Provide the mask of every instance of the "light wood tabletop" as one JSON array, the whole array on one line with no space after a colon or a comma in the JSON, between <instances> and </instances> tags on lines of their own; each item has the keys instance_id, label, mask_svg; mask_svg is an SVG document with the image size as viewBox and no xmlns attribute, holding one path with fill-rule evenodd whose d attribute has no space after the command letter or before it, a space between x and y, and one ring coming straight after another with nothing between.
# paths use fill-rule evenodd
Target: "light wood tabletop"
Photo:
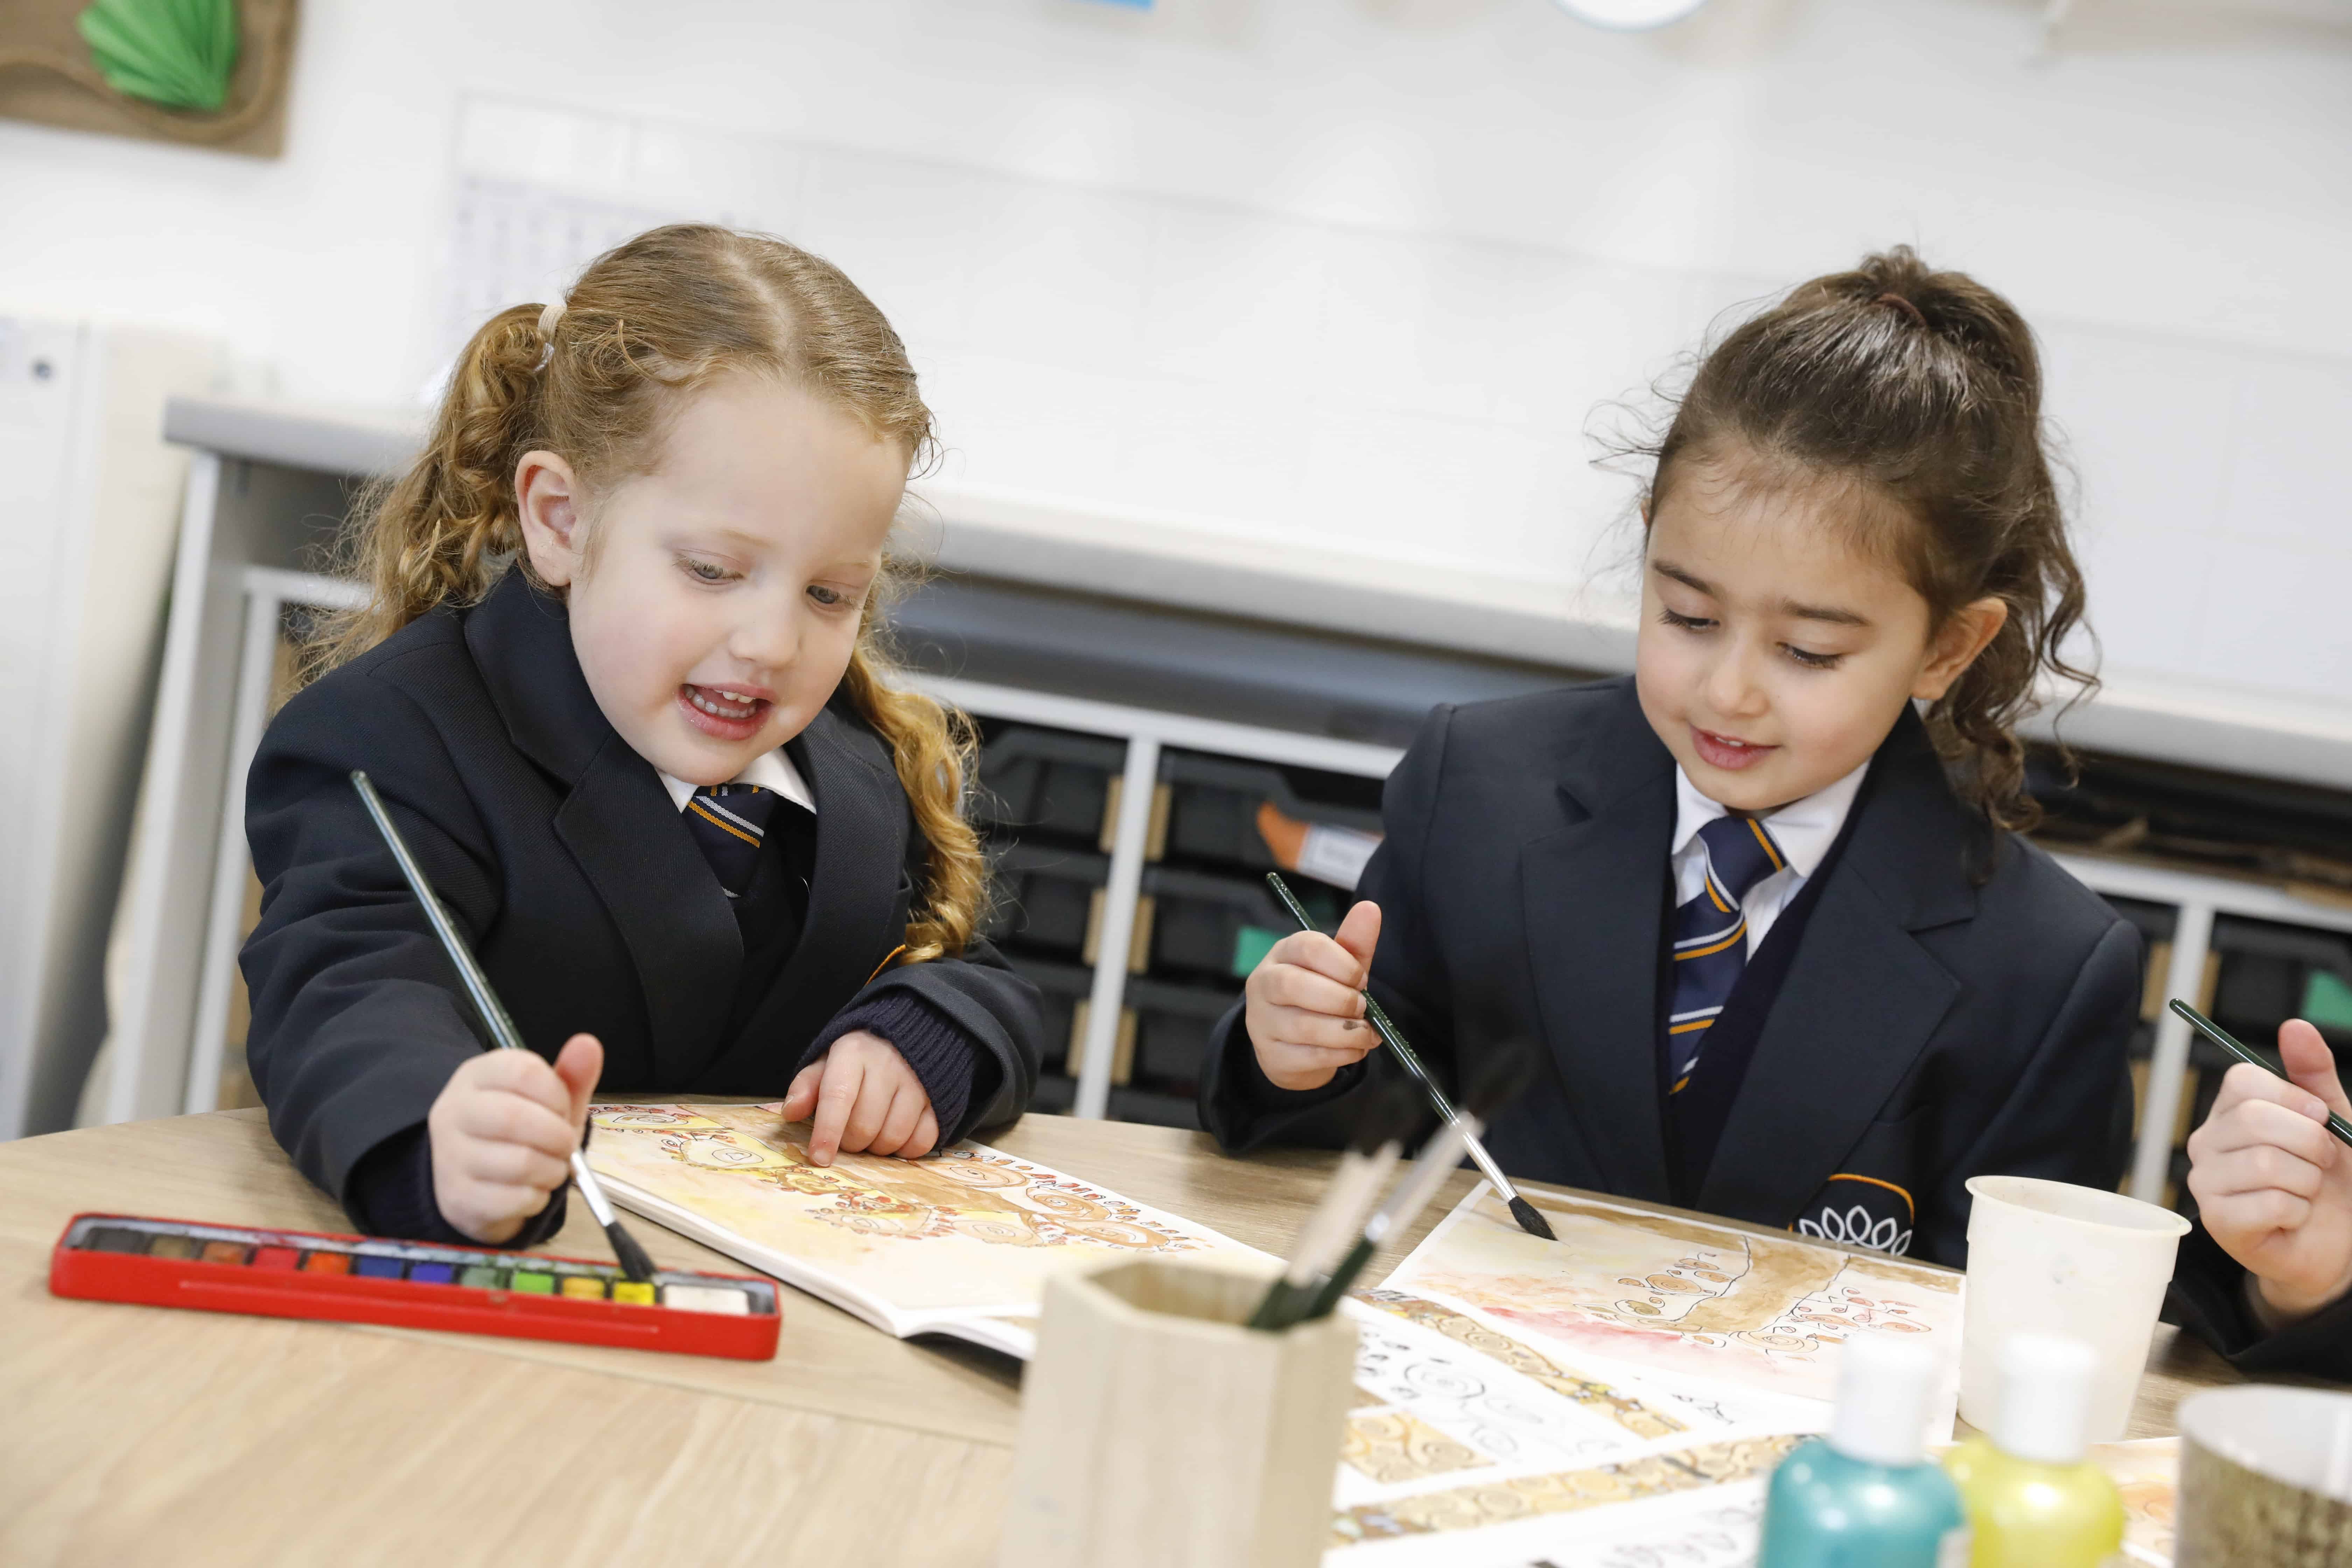
<instances>
[{"instance_id":1,"label":"light wood tabletop","mask_svg":"<svg viewBox=\"0 0 2352 1568\"><path fill-rule=\"evenodd\" d=\"M782 1349L769 1363L60 1300L46 1289L49 1251L71 1215L90 1210L333 1232L351 1228L339 1208L294 1172L257 1111L237 1110L82 1130L0 1146L0 1563L19 1565L409 1563L667 1565L992 1563L1017 1424L1018 1367L993 1353L938 1341L901 1343L813 1299L786 1290ZM1330 1156L1293 1151L1228 1160L1199 1133L1033 1115L991 1143L1277 1251L1318 1192ZM2183 1394L2237 1376L2205 1347L2160 1326L2130 1435L2167 1436ZM733 1261L639 1218L631 1227L663 1266L742 1271ZM543 1251L598 1258L604 1239L580 1204ZM1466 1171L1374 1268L1383 1275L1475 1178Z\"/></svg>"}]
</instances>

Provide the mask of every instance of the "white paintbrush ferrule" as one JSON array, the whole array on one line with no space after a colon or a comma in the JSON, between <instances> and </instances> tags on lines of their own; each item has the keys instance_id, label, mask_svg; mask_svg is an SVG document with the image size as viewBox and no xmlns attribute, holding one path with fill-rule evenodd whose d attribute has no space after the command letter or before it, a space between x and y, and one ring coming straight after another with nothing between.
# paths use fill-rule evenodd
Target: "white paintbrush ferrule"
<instances>
[{"instance_id":1,"label":"white paintbrush ferrule","mask_svg":"<svg viewBox=\"0 0 2352 1568\"><path fill-rule=\"evenodd\" d=\"M1475 1133L1465 1128L1465 1150L1473 1162L1507 1204L1518 1196L1517 1190L1485 1148Z\"/></svg>"},{"instance_id":2,"label":"white paintbrush ferrule","mask_svg":"<svg viewBox=\"0 0 2352 1568\"><path fill-rule=\"evenodd\" d=\"M581 1151L576 1149L571 1153L570 1162L574 1183L588 1205L599 1226L609 1226L614 1223L615 1215L599 1183Z\"/></svg>"}]
</instances>

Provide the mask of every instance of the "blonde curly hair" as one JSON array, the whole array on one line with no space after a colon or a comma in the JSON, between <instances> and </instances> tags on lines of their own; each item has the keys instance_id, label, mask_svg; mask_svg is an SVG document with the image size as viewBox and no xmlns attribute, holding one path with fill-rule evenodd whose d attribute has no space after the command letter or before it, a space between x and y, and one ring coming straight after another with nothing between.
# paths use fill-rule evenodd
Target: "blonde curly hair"
<instances>
[{"instance_id":1,"label":"blonde curly hair","mask_svg":"<svg viewBox=\"0 0 2352 1568\"><path fill-rule=\"evenodd\" d=\"M766 374L825 398L903 449L911 470L934 453L933 421L900 340L875 305L834 266L779 238L700 224L653 229L600 256L581 276L560 313L538 302L504 309L477 331L459 357L423 450L404 473L373 487L355 509L340 550L341 569L369 584L366 603L327 622L310 647L303 676L314 679L439 606L478 603L509 567L527 573L514 484L519 458L534 448L561 454L592 488L646 471L655 461L666 421L686 396L724 373ZM983 921L989 889L982 849L962 810L976 741L966 716L895 682L882 611L913 574L908 562L887 555L881 587L870 599L842 686L859 714L887 742L929 850L928 875L905 931L905 963L961 953Z\"/></svg>"}]
</instances>

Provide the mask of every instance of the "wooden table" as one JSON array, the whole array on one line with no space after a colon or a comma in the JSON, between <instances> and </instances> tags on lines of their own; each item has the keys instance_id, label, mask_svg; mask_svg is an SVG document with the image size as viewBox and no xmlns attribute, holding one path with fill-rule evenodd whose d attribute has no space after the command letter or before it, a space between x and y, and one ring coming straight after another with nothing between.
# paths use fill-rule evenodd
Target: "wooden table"
<instances>
[{"instance_id":1,"label":"wooden table","mask_svg":"<svg viewBox=\"0 0 2352 1568\"><path fill-rule=\"evenodd\" d=\"M331 1231L349 1228L340 1210L294 1172L256 1110L236 1110L86 1130L0 1144L0 1563L34 1565L309 1563L558 1564L992 1564L1019 1405L1016 1367L985 1351L896 1342L817 1300L786 1291L782 1348L769 1363L56 1300L45 1288L49 1250L71 1214L98 1210ZM994 1143L1272 1251L1283 1247L1330 1157L1293 1152L1229 1161L1198 1133L1033 1115ZM2181 1394L2235 1375L2203 1346L2160 1327L2131 1435L2168 1435ZM737 1270L740 1266L647 1222L632 1226L660 1265ZM604 1241L577 1203L549 1251L603 1257ZM1467 1171L1375 1268L1383 1275L1475 1178Z\"/></svg>"}]
</instances>

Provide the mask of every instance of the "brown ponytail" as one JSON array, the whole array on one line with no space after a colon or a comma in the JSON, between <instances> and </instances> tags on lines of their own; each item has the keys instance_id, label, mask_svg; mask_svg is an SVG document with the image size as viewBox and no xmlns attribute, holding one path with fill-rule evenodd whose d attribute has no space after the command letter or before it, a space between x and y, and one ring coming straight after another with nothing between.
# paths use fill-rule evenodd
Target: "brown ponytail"
<instances>
[{"instance_id":1,"label":"brown ponytail","mask_svg":"<svg viewBox=\"0 0 2352 1568\"><path fill-rule=\"evenodd\" d=\"M767 374L825 397L900 447L913 469L933 454L932 419L901 342L882 314L836 268L780 239L704 225L675 225L649 231L597 258L582 275L560 312L520 304L491 317L461 353L423 449L407 471L364 494L339 550L341 571L368 584L367 603L324 623L303 672L308 679L359 655L434 608L477 603L509 568L526 571L513 480L521 456L538 448L559 453L591 487L645 472L656 459L663 421L681 398L726 371ZM961 714L896 684L881 609L908 570L893 557L869 606L841 688L860 715L887 744L929 852L929 877L905 932L907 963L961 952L982 921L988 894L985 858L962 810L973 754L972 729Z\"/></svg>"},{"instance_id":2,"label":"brown ponytail","mask_svg":"<svg viewBox=\"0 0 2352 1568\"><path fill-rule=\"evenodd\" d=\"M2002 630L1926 715L1929 731L1962 796L1999 826L2023 831L2039 821L2039 806L2024 791L2024 753L2015 726L2040 705L2039 682L2044 672L2076 687L2068 705L2097 687L2096 676L2067 660L2063 644L2084 621L2084 592L2043 440L2040 362L2031 330L2008 301L1962 273L1931 270L1908 247L1896 247L1848 271L1811 279L1732 331L1704 356L1663 440L1645 449L1656 459L1644 516L1652 514L1683 460L1712 457L1735 445L1770 463L1859 481L1895 505L1860 509L1862 542L1887 552L1929 605L1935 626L1971 601L1998 596L2009 608Z\"/></svg>"}]
</instances>

